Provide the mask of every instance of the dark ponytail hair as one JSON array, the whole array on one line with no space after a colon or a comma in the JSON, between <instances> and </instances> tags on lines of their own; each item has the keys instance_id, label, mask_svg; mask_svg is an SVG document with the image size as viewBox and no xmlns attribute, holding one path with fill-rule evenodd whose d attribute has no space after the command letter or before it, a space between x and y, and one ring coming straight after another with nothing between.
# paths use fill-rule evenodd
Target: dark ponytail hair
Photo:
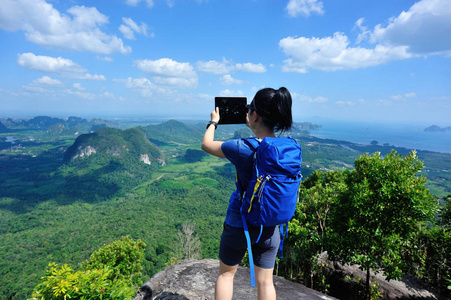
<instances>
[{"instance_id":1,"label":"dark ponytail hair","mask_svg":"<svg viewBox=\"0 0 451 300\"><path fill-rule=\"evenodd\" d=\"M271 88L267 88L259 90L252 101L256 111L262 119L264 125L272 129L276 132L280 132L282 133L291 129L292 125L292 100L290 92L284 87L282 87L277 90Z\"/></svg>"}]
</instances>

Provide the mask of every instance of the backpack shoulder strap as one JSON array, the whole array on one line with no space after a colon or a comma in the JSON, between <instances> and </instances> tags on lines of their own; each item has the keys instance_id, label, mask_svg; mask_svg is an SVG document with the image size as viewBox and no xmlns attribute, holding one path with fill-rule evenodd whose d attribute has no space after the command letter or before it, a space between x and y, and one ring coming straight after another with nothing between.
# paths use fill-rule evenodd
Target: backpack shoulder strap
<instances>
[{"instance_id":1,"label":"backpack shoulder strap","mask_svg":"<svg viewBox=\"0 0 451 300\"><path fill-rule=\"evenodd\" d=\"M251 149L255 152L260 144L262 140L258 138L242 138L242 139L246 144L250 146Z\"/></svg>"}]
</instances>

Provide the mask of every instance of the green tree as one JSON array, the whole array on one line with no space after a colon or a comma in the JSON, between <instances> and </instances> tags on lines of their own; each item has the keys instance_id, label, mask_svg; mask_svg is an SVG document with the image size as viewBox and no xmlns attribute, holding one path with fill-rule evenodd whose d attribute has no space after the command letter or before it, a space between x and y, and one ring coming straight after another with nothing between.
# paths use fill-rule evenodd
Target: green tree
<instances>
[{"instance_id":1,"label":"green tree","mask_svg":"<svg viewBox=\"0 0 451 300\"><path fill-rule=\"evenodd\" d=\"M98 269L106 265L113 269L111 280L122 278L131 282L134 286L138 286L142 285L141 276L142 278L142 264L144 256L145 243L140 240L135 241L127 236L123 236L121 239L110 244L102 247L91 255L90 259L83 264L83 269L86 270Z\"/></svg>"},{"instance_id":2,"label":"green tree","mask_svg":"<svg viewBox=\"0 0 451 300\"><path fill-rule=\"evenodd\" d=\"M415 242L415 251L412 253L408 253L408 257L406 257L413 269L411 270L414 275L435 286L445 295L451 296L451 206L451 194L446 197L444 197L436 219L425 227L419 233Z\"/></svg>"},{"instance_id":3,"label":"green tree","mask_svg":"<svg viewBox=\"0 0 451 300\"><path fill-rule=\"evenodd\" d=\"M403 263L401 254L405 245L418 230L419 223L433 216L434 206L434 197L425 186L427 179L423 176L418 176L418 172L423 168L423 163L417 158L415 150L403 157L394 150L383 158L378 151L372 155L361 155L355 162L355 169L351 171L345 179L346 185L341 195L337 197L331 213L331 219L333 231L331 235L331 257L345 263L352 263L360 265L362 269L367 271L366 286L366 297L370 300L370 270L382 270L388 280L400 278L406 267Z\"/></svg>"},{"instance_id":4,"label":"green tree","mask_svg":"<svg viewBox=\"0 0 451 300\"><path fill-rule=\"evenodd\" d=\"M331 206L339 192L343 188L345 172L335 171L330 171L324 172L317 170L301 184L299 198L294 218L289 222L289 234L284 246L285 254L284 259L280 262L287 276L292 279L299 278L306 285L312 288L320 289L324 291L326 287L323 276L317 270L321 267L317 265L318 256L325 251L325 237L329 229L329 214Z\"/></svg>"}]
</instances>

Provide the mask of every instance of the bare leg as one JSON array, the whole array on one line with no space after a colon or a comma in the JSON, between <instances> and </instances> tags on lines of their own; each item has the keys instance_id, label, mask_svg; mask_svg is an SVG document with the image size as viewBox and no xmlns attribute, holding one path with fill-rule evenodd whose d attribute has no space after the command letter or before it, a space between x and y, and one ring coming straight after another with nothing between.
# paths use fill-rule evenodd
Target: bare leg
<instances>
[{"instance_id":1,"label":"bare leg","mask_svg":"<svg viewBox=\"0 0 451 300\"><path fill-rule=\"evenodd\" d=\"M215 291L215 300L231 300L233 295L233 282L234 276L238 268L238 265L232 266L225 265L221 260L220 265L219 275L216 282Z\"/></svg>"},{"instance_id":2,"label":"bare leg","mask_svg":"<svg viewBox=\"0 0 451 300\"><path fill-rule=\"evenodd\" d=\"M276 300L276 293L275 288L273 282L273 269L265 269L255 266L256 284L257 284L258 292L258 300Z\"/></svg>"}]
</instances>

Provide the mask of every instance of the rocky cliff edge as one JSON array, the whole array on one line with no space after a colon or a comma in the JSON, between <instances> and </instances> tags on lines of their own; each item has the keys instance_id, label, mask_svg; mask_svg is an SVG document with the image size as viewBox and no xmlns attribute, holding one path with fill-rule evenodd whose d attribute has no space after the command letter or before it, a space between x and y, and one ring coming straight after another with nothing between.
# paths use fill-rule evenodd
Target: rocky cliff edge
<instances>
[{"instance_id":1,"label":"rocky cliff edge","mask_svg":"<svg viewBox=\"0 0 451 300\"><path fill-rule=\"evenodd\" d=\"M214 299L214 288L219 268L219 261L212 259L206 259L202 260L185 260L158 273L142 286L133 300L207 300ZM292 282L278 276L274 276L274 283L278 299L328 300L337 299L308 288L300 284ZM233 299L246 300L257 299L257 289L250 286L250 275L249 268L239 267L234 279L234 295Z\"/></svg>"}]
</instances>

